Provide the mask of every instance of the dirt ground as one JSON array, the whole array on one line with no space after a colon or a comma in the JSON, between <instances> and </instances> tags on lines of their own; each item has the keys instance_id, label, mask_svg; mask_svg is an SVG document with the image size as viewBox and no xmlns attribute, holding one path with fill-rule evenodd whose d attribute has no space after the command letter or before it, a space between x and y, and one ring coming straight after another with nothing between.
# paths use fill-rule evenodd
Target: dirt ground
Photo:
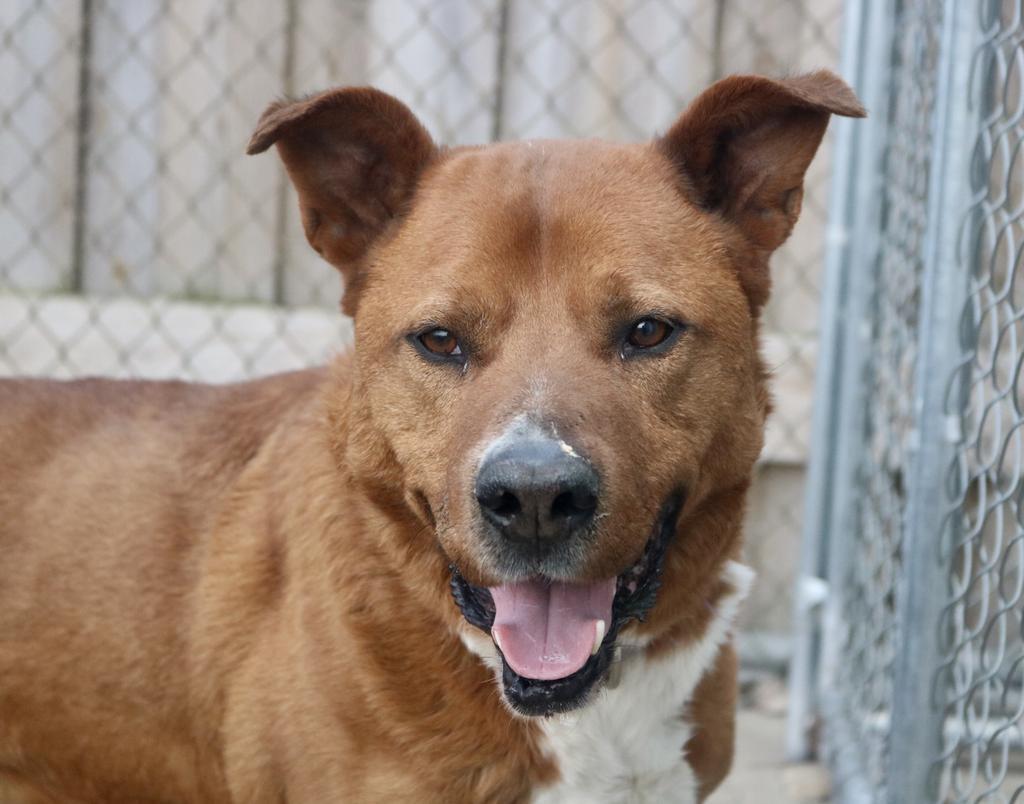
<instances>
[{"instance_id":1,"label":"dirt ground","mask_svg":"<svg viewBox=\"0 0 1024 804\"><path fill-rule=\"evenodd\" d=\"M815 804L831 800L828 774L821 766L813 764L794 765L785 762L784 755L785 712L768 711L760 708L741 708L738 717L737 751L732 772L720 788L709 798L709 804Z\"/></svg>"}]
</instances>

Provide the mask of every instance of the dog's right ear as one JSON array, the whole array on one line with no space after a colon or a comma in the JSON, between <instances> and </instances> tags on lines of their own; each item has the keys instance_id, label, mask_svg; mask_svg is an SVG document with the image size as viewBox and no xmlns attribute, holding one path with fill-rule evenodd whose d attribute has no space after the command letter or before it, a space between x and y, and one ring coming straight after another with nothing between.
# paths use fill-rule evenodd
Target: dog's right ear
<instances>
[{"instance_id":1,"label":"dog's right ear","mask_svg":"<svg viewBox=\"0 0 1024 804\"><path fill-rule=\"evenodd\" d=\"M247 154L261 153L275 143L292 182L298 193L303 225L309 243L322 257L340 270L345 281L344 311L353 314L362 276L361 264L369 246L402 215L414 191L420 174L438 151L428 132L404 103L372 87L331 89L300 101L272 103L262 115L247 147Z\"/></svg>"}]
</instances>

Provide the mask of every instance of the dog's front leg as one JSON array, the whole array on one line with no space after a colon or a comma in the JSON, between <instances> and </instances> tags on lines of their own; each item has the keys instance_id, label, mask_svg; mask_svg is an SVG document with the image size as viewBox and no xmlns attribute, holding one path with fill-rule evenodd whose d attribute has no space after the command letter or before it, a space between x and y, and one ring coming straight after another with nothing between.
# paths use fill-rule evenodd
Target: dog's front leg
<instances>
[{"instance_id":1,"label":"dog's front leg","mask_svg":"<svg viewBox=\"0 0 1024 804\"><path fill-rule=\"evenodd\" d=\"M704 801L718 786L729 772L733 761L735 734L735 717L737 693L737 655L731 642L721 648L714 665L702 679L695 692L688 714L693 726L694 732L685 749L686 756L699 782L699 800Z\"/></svg>"}]
</instances>

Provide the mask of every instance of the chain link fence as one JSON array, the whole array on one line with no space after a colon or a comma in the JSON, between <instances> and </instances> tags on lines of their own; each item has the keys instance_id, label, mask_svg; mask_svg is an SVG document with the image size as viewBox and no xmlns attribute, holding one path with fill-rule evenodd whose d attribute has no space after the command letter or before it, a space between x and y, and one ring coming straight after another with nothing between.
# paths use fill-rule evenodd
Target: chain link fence
<instances>
[{"instance_id":1,"label":"chain link fence","mask_svg":"<svg viewBox=\"0 0 1024 804\"><path fill-rule=\"evenodd\" d=\"M597 136L638 141L666 128L696 92L724 74L745 71L779 74L837 64L843 0L779 0L754 6L734 0L483 0L437 3L426 0L280 0L258 5L220 0L6 0L0 9L0 373L69 377L90 374L225 382L324 361L351 337L350 325L337 312L340 280L305 244L292 191L276 160L245 158L244 145L263 107L276 96L301 94L337 84L374 84L408 102L440 142L454 144L516 138ZM766 356L775 376L776 408L753 496L748 550L761 579L748 614L748 652L779 663L786 658L818 330L819 273L824 253L828 144L810 170L802 222L774 264L775 297L766 314Z\"/></svg>"},{"instance_id":2,"label":"chain link fence","mask_svg":"<svg viewBox=\"0 0 1024 804\"><path fill-rule=\"evenodd\" d=\"M789 753L806 756L823 724L824 746L841 802L943 802L1005 804L1024 801L1024 4L1017 0L903 0L896 5L868 0L849 7L843 61L873 115L869 122L840 130L836 157L846 167L837 175L833 209L834 241L824 303L838 328L823 348L803 571L826 578L828 592L818 632L811 617L803 621L795 675L818 684L794 687Z\"/></svg>"}]
</instances>

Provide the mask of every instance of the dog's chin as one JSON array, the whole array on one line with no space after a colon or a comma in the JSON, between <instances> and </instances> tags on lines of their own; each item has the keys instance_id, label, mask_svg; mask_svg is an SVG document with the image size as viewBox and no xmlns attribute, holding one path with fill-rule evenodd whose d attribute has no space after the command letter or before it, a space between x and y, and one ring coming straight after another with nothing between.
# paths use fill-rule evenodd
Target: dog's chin
<instances>
[{"instance_id":1,"label":"dog's chin","mask_svg":"<svg viewBox=\"0 0 1024 804\"><path fill-rule=\"evenodd\" d=\"M515 712L527 716L544 716L566 712L582 707L607 679L611 667L618 657L617 640L621 630L632 621L642 622L654 606L660 585L666 551L674 534L683 499L682 493L675 493L665 502L653 527L641 558L618 576L612 607L612 620L600 644L582 667L566 677L547 680L528 678L516 672L496 645L501 665L501 679L505 700ZM455 566L451 566L451 588L453 596L467 622L490 635L495 616L495 605L490 590L468 582Z\"/></svg>"}]
</instances>

